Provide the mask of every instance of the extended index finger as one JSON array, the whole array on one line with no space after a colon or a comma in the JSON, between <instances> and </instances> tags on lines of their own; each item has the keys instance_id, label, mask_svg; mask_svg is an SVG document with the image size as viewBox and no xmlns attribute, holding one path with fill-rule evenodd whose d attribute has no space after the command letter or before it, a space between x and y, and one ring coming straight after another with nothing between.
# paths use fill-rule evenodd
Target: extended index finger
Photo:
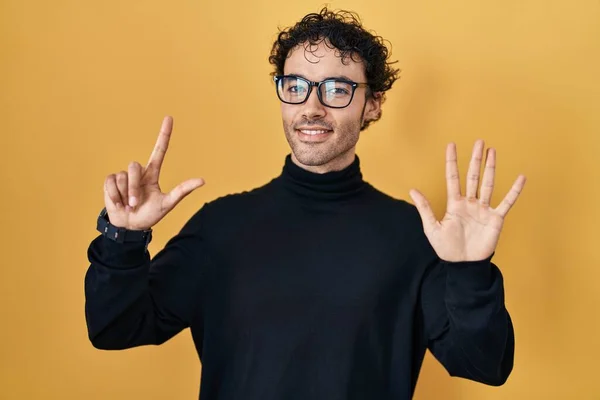
<instances>
[{"instance_id":1,"label":"extended index finger","mask_svg":"<svg viewBox=\"0 0 600 400\"><path fill-rule=\"evenodd\" d=\"M446 151L446 172L447 192L448 200L457 200L461 195L459 174L457 160L457 154L456 147L455 143L448 143Z\"/></svg>"},{"instance_id":2,"label":"extended index finger","mask_svg":"<svg viewBox=\"0 0 600 400\"><path fill-rule=\"evenodd\" d=\"M163 120L159 134L155 145L151 155L148 162L147 169L151 169L159 173L167 151L172 130L173 122L172 117L166 116Z\"/></svg>"}]
</instances>

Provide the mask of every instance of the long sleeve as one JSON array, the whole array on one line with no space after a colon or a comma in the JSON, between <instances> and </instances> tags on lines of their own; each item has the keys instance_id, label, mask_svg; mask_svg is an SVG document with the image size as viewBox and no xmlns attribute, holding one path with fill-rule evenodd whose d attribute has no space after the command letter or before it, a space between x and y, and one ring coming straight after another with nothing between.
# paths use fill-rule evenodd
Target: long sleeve
<instances>
[{"instance_id":1,"label":"long sleeve","mask_svg":"<svg viewBox=\"0 0 600 400\"><path fill-rule=\"evenodd\" d=\"M423 283L421 294L421 302L428 347L436 358L444 366L451 376L457 376L495 386L503 385L512 371L514 351L514 333L510 315L505 307L503 278L499 269L490 261L493 256L481 261L449 263L439 260L433 261Z\"/></svg>"},{"instance_id":2,"label":"long sleeve","mask_svg":"<svg viewBox=\"0 0 600 400\"><path fill-rule=\"evenodd\" d=\"M91 263L85 276L85 312L89 338L95 347L103 349L122 349L151 344L157 345L166 341L190 325L202 301L202 268L208 263L204 240L201 233L201 220L202 210L199 210L184 226L179 233L170 239L162 250L152 259L142 243L117 243L100 235L93 240L88 249L88 258Z\"/></svg>"}]
</instances>

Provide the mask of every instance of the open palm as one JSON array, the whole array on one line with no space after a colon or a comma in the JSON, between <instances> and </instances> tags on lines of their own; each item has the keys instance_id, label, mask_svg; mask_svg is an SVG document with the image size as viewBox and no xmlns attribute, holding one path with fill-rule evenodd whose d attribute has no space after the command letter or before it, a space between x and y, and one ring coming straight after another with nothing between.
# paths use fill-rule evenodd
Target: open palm
<instances>
[{"instance_id":1,"label":"open palm","mask_svg":"<svg viewBox=\"0 0 600 400\"><path fill-rule=\"evenodd\" d=\"M483 260L492 255L496 248L505 217L518 198L524 186L526 179L524 175L519 175L508 193L496 208L489 206L494 186L495 164L495 152L494 148L489 148L486 154L486 159L482 182L478 197L478 191L484 144L483 140L477 140L474 146L472 156L467 175L466 192L464 197L461 193L457 162L456 144L451 143L447 146L446 155L447 206L445 215L441 221L437 220L431 208L429 201L416 189L411 189L410 194L421 217L425 234L439 257L443 260L451 262Z\"/></svg>"}]
</instances>

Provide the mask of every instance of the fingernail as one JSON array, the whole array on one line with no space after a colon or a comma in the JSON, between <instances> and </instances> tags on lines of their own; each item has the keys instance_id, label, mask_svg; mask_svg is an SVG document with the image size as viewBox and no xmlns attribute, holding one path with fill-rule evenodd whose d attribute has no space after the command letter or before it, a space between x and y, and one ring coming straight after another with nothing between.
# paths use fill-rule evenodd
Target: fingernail
<instances>
[{"instance_id":1,"label":"fingernail","mask_svg":"<svg viewBox=\"0 0 600 400\"><path fill-rule=\"evenodd\" d=\"M137 201L136 197L132 196L130 196L129 200L129 204L133 207L135 207L137 203Z\"/></svg>"}]
</instances>

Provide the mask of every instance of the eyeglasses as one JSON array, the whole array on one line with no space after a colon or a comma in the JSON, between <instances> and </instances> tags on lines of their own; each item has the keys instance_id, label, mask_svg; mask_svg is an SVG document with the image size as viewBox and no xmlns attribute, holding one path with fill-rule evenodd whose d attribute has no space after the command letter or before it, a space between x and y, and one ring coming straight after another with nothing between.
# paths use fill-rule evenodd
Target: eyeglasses
<instances>
[{"instance_id":1,"label":"eyeglasses","mask_svg":"<svg viewBox=\"0 0 600 400\"><path fill-rule=\"evenodd\" d=\"M353 98L356 88L361 86L368 87L368 83L359 83L347 80L339 79L329 79L319 82L310 81L301 77L290 75L280 75L274 77L278 97L283 103L292 104L303 104L309 97L313 87L317 87L317 93L319 101L325 106L332 108L345 108L350 104Z\"/></svg>"}]
</instances>

